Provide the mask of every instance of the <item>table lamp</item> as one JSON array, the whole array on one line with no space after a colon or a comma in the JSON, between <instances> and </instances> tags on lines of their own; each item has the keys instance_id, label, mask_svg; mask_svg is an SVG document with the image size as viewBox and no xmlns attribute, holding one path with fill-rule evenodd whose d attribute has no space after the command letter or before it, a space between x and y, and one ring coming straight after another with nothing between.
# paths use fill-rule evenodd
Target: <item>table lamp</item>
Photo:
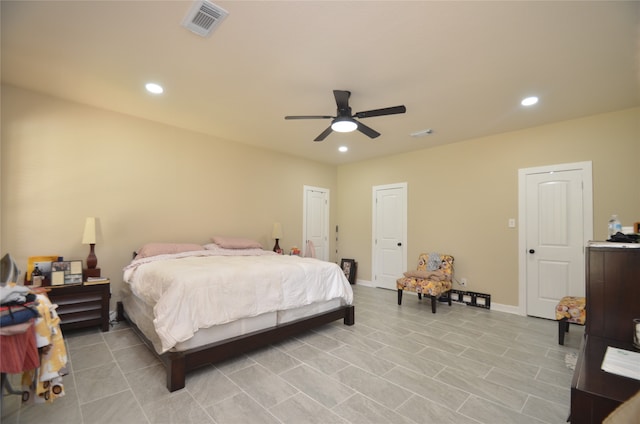
<instances>
[{"instance_id":1,"label":"table lamp","mask_svg":"<svg viewBox=\"0 0 640 424\"><path fill-rule=\"evenodd\" d=\"M96 232L96 217L88 217L85 222L85 226L83 235L82 244L90 244L90 251L86 261L87 268L84 273L84 279L86 280L87 277L100 277L100 270L97 266L97 258L95 254Z\"/></svg>"},{"instance_id":2,"label":"table lamp","mask_svg":"<svg viewBox=\"0 0 640 424\"><path fill-rule=\"evenodd\" d=\"M274 223L273 226L272 232L272 236L275 240L275 244L273 248L273 251L277 253L281 253L281 249L279 245L279 240L282 236L282 228L280 223Z\"/></svg>"}]
</instances>

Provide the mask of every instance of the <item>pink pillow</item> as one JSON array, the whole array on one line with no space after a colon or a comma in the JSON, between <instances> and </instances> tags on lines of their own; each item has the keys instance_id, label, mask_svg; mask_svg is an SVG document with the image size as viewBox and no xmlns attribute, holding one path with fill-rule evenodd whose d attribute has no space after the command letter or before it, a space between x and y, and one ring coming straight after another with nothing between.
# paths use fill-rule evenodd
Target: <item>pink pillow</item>
<instances>
[{"instance_id":1,"label":"pink pillow","mask_svg":"<svg viewBox=\"0 0 640 424\"><path fill-rule=\"evenodd\" d=\"M203 246L197 244L181 243L147 243L137 252L136 259L137 259L165 254L171 254L194 251L204 250Z\"/></svg>"},{"instance_id":2,"label":"pink pillow","mask_svg":"<svg viewBox=\"0 0 640 424\"><path fill-rule=\"evenodd\" d=\"M223 248L232 249L239 249L258 248L262 249L262 245L256 241L251 239L242 238L236 237L229 237L215 236L211 238L214 243Z\"/></svg>"}]
</instances>

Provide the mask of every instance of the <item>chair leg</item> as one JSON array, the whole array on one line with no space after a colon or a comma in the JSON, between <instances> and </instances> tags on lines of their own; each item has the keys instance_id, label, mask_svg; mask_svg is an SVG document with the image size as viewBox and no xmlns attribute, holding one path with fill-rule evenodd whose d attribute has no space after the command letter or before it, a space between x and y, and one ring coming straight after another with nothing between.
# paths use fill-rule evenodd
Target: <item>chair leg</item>
<instances>
[{"instance_id":1,"label":"chair leg","mask_svg":"<svg viewBox=\"0 0 640 424\"><path fill-rule=\"evenodd\" d=\"M436 308L437 298L434 296L430 296L431 301L432 313L436 314Z\"/></svg>"},{"instance_id":2,"label":"chair leg","mask_svg":"<svg viewBox=\"0 0 640 424\"><path fill-rule=\"evenodd\" d=\"M559 320L558 323L558 341L559 345L564 345L564 340L565 332L569 332L568 331L569 324L566 318L565 319Z\"/></svg>"},{"instance_id":3,"label":"chair leg","mask_svg":"<svg viewBox=\"0 0 640 424\"><path fill-rule=\"evenodd\" d=\"M417 293L419 301L420 300L422 299L422 293Z\"/></svg>"},{"instance_id":4,"label":"chair leg","mask_svg":"<svg viewBox=\"0 0 640 424\"><path fill-rule=\"evenodd\" d=\"M450 290L448 293L448 305L451 306L452 306L452 293Z\"/></svg>"},{"instance_id":5,"label":"chair leg","mask_svg":"<svg viewBox=\"0 0 640 424\"><path fill-rule=\"evenodd\" d=\"M402 289L398 289L398 305L401 305L403 295L403 291Z\"/></svg>"}]
</instances>

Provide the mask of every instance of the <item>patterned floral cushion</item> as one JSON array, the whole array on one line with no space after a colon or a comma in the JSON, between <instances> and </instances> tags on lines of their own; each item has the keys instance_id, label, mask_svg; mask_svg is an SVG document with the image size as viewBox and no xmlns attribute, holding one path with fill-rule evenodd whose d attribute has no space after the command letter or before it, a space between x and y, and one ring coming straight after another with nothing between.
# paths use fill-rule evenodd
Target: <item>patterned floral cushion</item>
<instances>
[{"instance_id":1,"label":"patterned floral cushion","mask_svg":"<svg viewBox=\"0 0 640 424\"><path fill-rule=\"evenodd\" d=\"M566 318L568 322L583 325L585 324L586 316L586 312L585 308L586 302L586 297L580 297L566 296L561 299L556 307L556 320L561 320Z\"/></svg>"},{"instance_id":2,"label":"patterned floral cushion","mask_svg":"<svg viewBox=\"0 0 640 424\"><path fill-rule=\"evenodd\" d=\"M397 280L397 287L398 289L411 291L430 296L438 297L452 288L453 263L454 259L451 255L441 254L440 256L441 260L440 269L444 273L445 277L442 281L425 279L413 277L402 277ZM417 271L426 271L429 257L429 253L422 253L419 257Z\"/></svg>"}]
</instances>

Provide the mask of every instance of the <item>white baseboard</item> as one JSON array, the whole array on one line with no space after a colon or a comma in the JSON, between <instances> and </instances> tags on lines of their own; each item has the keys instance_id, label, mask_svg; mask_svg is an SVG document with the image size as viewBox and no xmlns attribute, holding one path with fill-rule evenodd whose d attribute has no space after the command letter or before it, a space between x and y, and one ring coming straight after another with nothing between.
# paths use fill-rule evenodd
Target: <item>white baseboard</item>
<instances>
[{"instance_id":1,"label":"white baseboard","mask_svg":"<svg viewBox=\"0 0 640 424\"><path fill-rule=\"evenodd\" d=\"M509 313L517 315L522 315L519 307L517 306L500 304L496 303L491 303L491 308L489 309L501 312ZM357 279L355 284L368 287L375 287L371 281L367 280L363 280ZM452 302L459 305L464 306L466 305L456 302ZM413 292L407 291L406 294L416 294Z\"/></svg>"},{"instance_id":2,"label":"white baseboard","mask_svg":"<svg viewBox=\"0 0 640 424\"><path fill-rule=\"evenodd\" d=\"M509 313L517 315L521 315L520 308L516 306L510 305L506 305L502 304L492 303L491 306L491 310L492 310Z\"/></svg>"}]
</instances>

